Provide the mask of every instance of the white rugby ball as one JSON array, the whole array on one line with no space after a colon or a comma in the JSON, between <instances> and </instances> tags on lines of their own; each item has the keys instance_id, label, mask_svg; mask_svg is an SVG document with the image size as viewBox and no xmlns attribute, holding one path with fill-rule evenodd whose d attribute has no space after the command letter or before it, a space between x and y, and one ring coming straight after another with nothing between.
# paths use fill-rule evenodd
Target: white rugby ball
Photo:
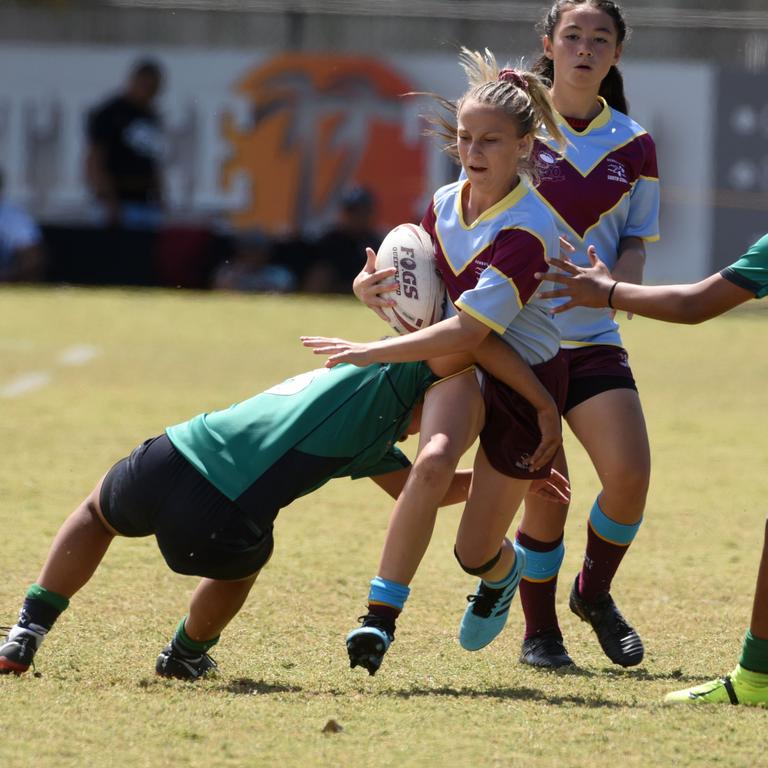
<instances>
[{"instance_id":1,"label":"white rugby ball","mask_svg":"<svg viewBox=\"0 0 768 768\"><path fill-rule=\"evenodd\" d=\"M399 225L386 235L377 253L375 264L377 270L393 267L397 270L392 279L384 282L398 282L398 290L383 295L395 301L394 306L381 308L392 328L399 334L409 333L431 325L442 318L445 293L445 286L435 264L433 243L429 235L422 227L409 223Z\"/></svg>"}]
</instances>

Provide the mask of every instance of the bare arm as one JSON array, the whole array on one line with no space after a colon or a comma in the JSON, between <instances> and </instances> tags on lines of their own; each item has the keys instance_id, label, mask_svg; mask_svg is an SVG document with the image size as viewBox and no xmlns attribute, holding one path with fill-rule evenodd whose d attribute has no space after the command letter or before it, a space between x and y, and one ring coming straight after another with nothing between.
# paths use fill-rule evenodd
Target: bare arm
<instances>
[{"instance_id":1,"label":"bare arm","mask_svg":"<svg viewBox=\"0 0 768 768\"><path fill-rule=\"evenodd\" d=\"M445 506L466 501L471 483L472 469L457 470L439 506ZM398 498L410 474L410 468L405 468L392 472L370 478L394 499Z\"/></svg>"},{"instance_id":2,"label":"bare arm","mask_svg":"<svg viewBox=\"0 0 768 768\"><path fill-rule=\"evenodd\" d=\"M474 356L476 361L487 371L497 379L508 385L526 399L537 410L556 409L555 403L547 390L533 372L531 368L515 350L498 336L490 333L482 342L477 349Z\"/></svg>"},{"instance_id":3,"label":"bare arm","mask_svg":"<svg viewBox=\"0 0 768 768\"><path fill-rule=\"evenodd\" d=\"M557 308L556 312L564 311L574 306L605 307L611 304L613 308L628 311L651 318L674 323L695 324L713 318L754 297L753 293L734 284L717 273L696 283L675 285L651 286L642 286L616 281L591 246L589 252L593 267L582 268L560 259L554 259L549 263L566 274L548 273L546 278L564 287L557 290L541 293L542 297L570 297L570 301Z\"/></svg>"},{"instance_id":4,"label":"bare arm","mask_svg":"<svg viewBox=\"0 0 768 768\"><path fill-rule=\"evenodd\" d=\"M642 284L646 257L645 242L639 237L627 237L620 240L618 251L618 260L612 272L613 280L636 284Z\"/></svg>"},{"instance_id":5,"label":"bare arm","mask_svg":"<svg viewBox=\"0 0 768 768\"><path fill-rule=\"evenodd\" d=\"M411 362L460 353L473 353L490 332L490 328L465 312L460 311L457 315L415 332L370 343L355 343L344 340L324 337L301 337L303 345L312 348L315 354L325 354L329 356L326 362L327 368L343 362L364 366L372 363Z\"/></svg>"},{"instance_id":6,"label":"bare arm","mask_svg":"<svg viewBox=\"0 0 768 768\"><path fill-rule=\"evenodd\" d=\"M717 273L695 284L659 286L636 286L619 282L613 292L612 303L615 308L627 310L649 317L670 322L692 324L700 323L715 317L754 297L753 293L732 283Z\"/></svg>"},{"instance_id":7,"label":"bare arm","mask_svg":"<svg viewBox=\"0 0 768 768\"><path fill-rule=\"evenodd\" d=\"M461 310L457 315L410 334L377 342L358 344L341 339L331 339L324 337L302 337L302 343L318 354L329 354L326 366L331 367L342 362L362 366L377 362L388 363L428 360L433 371L440 376L446 376L471 363L473 358L461 356L470 354L497 378L512 387L530 402L537 411L537 419L542 438L530 461L531 470L538 469L551 459L561 444L562 438L559 413L554 402L527 364L501 339L493 340L490 328ZM485 351L482 346L490 340L491 344Z\"/></svg>"},{"instance_id":8,"label":"bare arm","mask_svg":"<svg viewBox=\"0 0 768 768\"><path fill-rule=\"evenodd\" d=\"M476 351L475 358L482 367L497 379L505 383L528 401L537 410L537 420L541 435L541 440L530 460L530 467L535 470L548 463L553 457L562 443L562 434L560 414L556 404L547 390L529 366L510 345L494 334L489 334Z\"/></svg>"}]
</instances>

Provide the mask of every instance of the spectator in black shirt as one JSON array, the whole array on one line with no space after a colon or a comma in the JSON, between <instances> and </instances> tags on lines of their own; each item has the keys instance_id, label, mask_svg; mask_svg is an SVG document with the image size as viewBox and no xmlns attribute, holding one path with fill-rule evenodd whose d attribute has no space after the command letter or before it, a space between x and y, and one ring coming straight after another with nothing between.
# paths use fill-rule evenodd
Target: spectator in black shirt
<instances>
[{"instance_id":1,"label":"spectator in black shirt","mask_svg":"<svg viewBox=\"0 0 768 768\"><path fill-rule=\"evenodd\" d=\"M368 189L357 185L346 190L342 195L337 223L318 240L312 253L312 264L303 272L302 289L307 292L324 293L328 292L349 293L353 282L365 261L365 249L369 247L377 250L381 242L381 236L375 229L376 210L374 197Z\"/></svg>"},{"instance_id":2,"label":"spectator in black shirt","mask_svg":"<svg viewBox=\"0 0 768 768\"><path fill-rule=\"evenodd\" d=\"M162 85L162 71L158 63L150 60L136 62L132 69L124 91L100 104L89 114L87 122L88 145L86 163L87 181L99 205L99 218L108 225L119 225L131 228L152 229L160 224L162 213L161 164L164 148L164 137L160 119L153 105Z\"/></svg>"}]
</instances>

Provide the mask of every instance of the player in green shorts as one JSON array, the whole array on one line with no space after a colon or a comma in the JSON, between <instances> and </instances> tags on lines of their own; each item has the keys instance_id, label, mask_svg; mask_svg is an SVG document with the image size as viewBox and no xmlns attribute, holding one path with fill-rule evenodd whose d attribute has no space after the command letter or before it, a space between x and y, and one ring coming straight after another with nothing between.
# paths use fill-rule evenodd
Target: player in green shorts
<instances>
[{"instance_id":1,"label":"player in green shorts","mask_svg":"<svg viewBox=\"0 0 768 768\"><path fill-rule=\"evenodd\" d=\"M694 324L713 318L746 301L768 295L768 233L761 238L735 263L695 284L658 286L644 286L615 281L593 249L590 255L593 267L580 268L567 261L556 259L551 261L552 266L563 271L564 275L549 273L547 278L566 287L542 295L551 297L570 296L570 301L559 307L557 311L563 311L575 306L607 307L669 322ZM667 694L665 701L693 703L704 702L768 706L768 520L765 528L762 555L759 567L750 626L745 636L739 662L733 672L701 685Z\"/></svg>"},{"instance_id":2,"label":"player in green shorts","mask_svg":"<svg viewBox=\"0 0 768 768\"><path fill-rule=\"evenodd\" d=\"M29 668L43 639L75 593L90 580L116 534L133 537L154 535L167 564L175 572L203 577L191 598L189 613L179 623L175 635L157 659L156 672L163 676L195 680L217 665L207 653L242 606L258 574L273 552L273 523L280 509L336 477L370 477L395 499L404 488L411 464L395 443L418 430L422 400L431 386L460 367L458 361L445 358L427 363L381 364L360 368L350 365L304 373L227 409L197 416L145 442L111 468L59 530L37 581L28 590L17 621L0 647L0 673L23 673ZM529 368L497 338L498 357L521 388L541 386ZM472 471L457 471L441 502L455 504L466 499ZM547 461L559 446L559 433L544 436L535 460ZM568 487L541 481L539 492L563 496ZM550 425L560 426L555 404L543 404Z\"/></svg>"}]
</instances>

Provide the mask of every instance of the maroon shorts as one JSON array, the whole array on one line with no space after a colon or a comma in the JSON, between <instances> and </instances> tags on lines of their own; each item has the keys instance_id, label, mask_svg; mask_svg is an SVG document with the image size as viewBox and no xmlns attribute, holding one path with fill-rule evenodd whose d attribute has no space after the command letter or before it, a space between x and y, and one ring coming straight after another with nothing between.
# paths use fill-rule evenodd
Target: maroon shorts
<instances>
[{"instance_id":1,"label":"maroon shorts","mask_svg":"<svg viewBox=\"0 0 768 768\"><path fill-rule=\"evenodd\" d=\"M551 462L537 471L530 472L525 462L532 455L539 444L541 437L534 408L526 399L504 384L486 374L483 387L483 393L486 411L485 425L480 435L480 441L492 467L507 476L523 479L532 479L549 477ZM568 382L567 362L562 350L555 357L546 362L532 367L533 371L551 395L561 412L565 404Z\"/></svg>"},{"instance_id":2,"label":"maroon shorts","mask_svg":"<svg viewBox=\"0 0 768 768\"><path fill-rule=\"evenodd\" d=\"M567 362L569 383L564 413L592 397L603 392L615 389L629 389L638 390L628 360L628 355L625 349L621 347L602 344L561 350Z\"/></svg>"}]
</instances>

